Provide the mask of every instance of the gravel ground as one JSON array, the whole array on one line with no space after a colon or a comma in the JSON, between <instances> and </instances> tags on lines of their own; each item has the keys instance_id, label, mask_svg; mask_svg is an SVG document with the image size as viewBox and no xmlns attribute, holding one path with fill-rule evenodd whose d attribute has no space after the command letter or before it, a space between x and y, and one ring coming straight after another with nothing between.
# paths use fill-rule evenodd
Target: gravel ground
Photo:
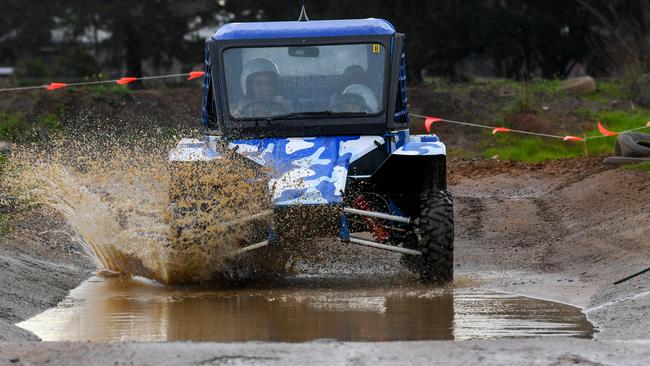
<instances>
[{"instance_id":1,"label":"gravel ground","mask_svg":"<svg viewBox=\"0 0 650 366\"><path fill-rule=\"evenodd\" d=\"M12 325L58 304L71 290L93 273L93 265L78 246L70 238L71 229L52 211L45 209L38 209L30 212L30 216L16 215L9 235L0 236L0 341L17 340L39 340L36 336L20 328Z\"/></svg>"},{"instance_id":2,"label":"gravel ground","mask_svg":"<svg viewBox=\"0 0 650 366\"><path fill-rule=\"evenodd\" d=\"M589 320L599 326L600 331L597 335L597 339L616 339L620 340L639 339L650 339L650 274L647 273L621 284L608 286L598 291L592 300L590 306L585 311Z\"/></svg>"},{"instance_id":3,"label":"gravel ground","mask_svg":"<svg viewBox=\"0 0 650 366\"><path fill-rule=\"evenodd\" d=\"M424 365L615 365L646 365L650 355L650 343L632 343L589 341L573 339L528 339L520 340L445 342L344 343L336 342L315 342L295 344L277 343L121 343L104 344L82 343L5 343L0 349L0 363L15 365L125 365L250 365L256 364L281 365L291 364L330 365L390 365L401 364Z\"/></svg>"},{"instance_id":4,"label":"gravel ground","mask_svg":"<svg viewBox=\"0 0 650 366\"><path fill-rule=\"evenodd\" d=\"M384 364L402 362L421 364L589 364L646 364L650 356L650 273L618 285L611 285L615 281L650 265L649 220L650 181L646 172L603 168L598 159L574 159L535 165L493 161L457 161L451 163L451 189L456 198L456 275L470 278L483 288L564 302L582 308L599 329L595 340L539 338L535 339L452 342L426 342L358 343L318 342L299 344L246 343L240 344L196 344L188 343L142 344L45 343L30 342L34 337L10 325L54 305L90 274L92 267L66 233L72 232L53 213L45 211L19 219L16 230L0 240L0 340L13 342L0 343L0 363L27 364L191 364L198 365L270 363Z\"/></svg>"}]
</instances>

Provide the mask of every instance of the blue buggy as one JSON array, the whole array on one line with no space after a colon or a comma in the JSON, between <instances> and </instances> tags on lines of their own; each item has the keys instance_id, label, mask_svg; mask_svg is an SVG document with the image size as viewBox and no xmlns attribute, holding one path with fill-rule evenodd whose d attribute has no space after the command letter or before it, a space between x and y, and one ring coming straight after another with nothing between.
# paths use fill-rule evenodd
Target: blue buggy
<instances>
[{"instance_id":1,"label":"blue buggy","mask_svg":"<svg viewBox=\"0 0 650 366\"><path fill-rule=\"evenodd\" d=\"M205 75L203 106L204 140L182 139L170 154L170 163L217 162L226 154L238 156L263 175L270 200L270 208L243 219L253 221L267 216L271 221L263 230L264 236L253 241L241 240L237 253L250 252L264 247L268 250L284 247L294 238L337 236L345 242L401 253L403 263L425 281L446 283L453 279L453 202L446 186L446 147L435 134L410 135L406 81L405 38L388 21L377 19L233 23L224 25L206 42Z\"/></svg>"}]
</instances>

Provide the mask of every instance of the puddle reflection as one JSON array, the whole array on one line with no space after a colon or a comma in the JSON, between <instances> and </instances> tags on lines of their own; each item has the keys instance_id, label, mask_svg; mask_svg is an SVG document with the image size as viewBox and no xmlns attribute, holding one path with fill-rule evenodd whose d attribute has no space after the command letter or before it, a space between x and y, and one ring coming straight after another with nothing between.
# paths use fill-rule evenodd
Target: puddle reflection
<instances>
[{"instance_id":1,"label":"puddle reflection","mask_svg":"<svg viewBox=\"0 0 650 366\"><path fill-rule=\"evenodd\" d=\"M265 341L298 342L319 339L333 339L344 341L453 340L511 337L556 336L591 337L593 328L579 309L557 303L467 288L444 290L421 286L397 287L339 285L335 280L323 282L303 280L273 288L206 289L202 288L183 289L165 287L143 279L106 279L92 278L81 285L56 307L18 324L46 341Z\"/></svg>"}]
</instances>

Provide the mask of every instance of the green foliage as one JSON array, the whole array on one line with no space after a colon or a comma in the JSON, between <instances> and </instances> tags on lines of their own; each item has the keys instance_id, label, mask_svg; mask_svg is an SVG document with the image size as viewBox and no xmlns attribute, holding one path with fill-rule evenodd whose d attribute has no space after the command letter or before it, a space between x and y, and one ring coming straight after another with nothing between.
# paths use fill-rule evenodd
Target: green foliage
<instances>
[{"instance_id":1,"label":"green foliage","mask_svg":"<svg viewBox=\"0 0 650 366\"><path fill-rule=\"evenodd\" d=\"M33 140L36 136L37 132L57 132L62 130L63 126L58 114L54 113L46 113L34 118L30 124L20 113L14 113L0 112L0 140L18 141Z\"/></svg>"},{"instance_id":2,"label":"green foliage","mask_svg":"<svg viewBox=\"0 0 650 366\"><path fill-rule=\"evenodd\" d=\"M609 99L615 98L616 99L623 98L627 98L630 93L630 85L626 82L622 80L616 79L617 80L612 79L608 80L601 80L597 81L597 92L585 97L590 100L598 103L605 104L607 103Z\"/></svg>"},{"instance_id":3,"label":"green foliage","mask_svg":"<svg viewBox=\"0 0 650 366\"><path fill-rule=\"evenodd\" d=\"M649 172L650 174L650 162L642 162L644 163L632 164L627 164L623 166L623 169L630 170L640 171Z\"/></svg>"},{"instance_id":4,"label":"green foliage","mask_svg":"<svg viewBox=\"0 0 650 366\"><path fill-rule=\"evenodd\" d=\"M50 76L50 71L48 67L44 61L40 58L35 58L33 59L29 59L19 62L16 67L16 75L19 80L22 80L28 83L35 79L38 80L44 80Z\"/></svg>"},{"instance_id":5,"label":"green foliage","mask_svg":"<svg viewBox=\"0 0 650 366\"><path fill-rule=\"evenodd\" d=\"M517 95L511 103L503 109L501 113L502 117L508 116L521 113L530 113L537 114L541 112L540 100L540 96L560 96L564 93L560 88L561 79L537 79L527 82L519 82L513 81L503 82L502 85L508 85L513 87L517 91Z\"/></svg>"},{"instance_id":6,"label":"green foliage","mask_svg":"<svg viewBox=\"0 0 650 366\"><path fill-rule=\"evenodd\" d=\"M536 94L534 88L533 83L529 82L525 82L518 85L520 91L511 103L503 109L502 114L503 117L520 113L531 113L538 114L541 108Z\"/></svg>"},{"instance_id":7,"label":"green foliage","mask_svg":"<svg viewBox=\"0 0 650 366\"><path fill-rule=\"evenodd\" d=\"M16 113L12 113L0 112L0 139L15 141L25 134L29 130L23 119L22 115Z\"/></svg>"},{"instance_id":8,"label":"green foliage","mask_svg":"<svg viewBox=\"0 0 650 366\"><path fill-rule=\"evenodd\" d=\"M585 142L567 142L546 138L525 136L514 134L497 135L484 152L485 157L496 157L506 160L517 160L535 162L565 158L582 156L586 153L590 156L601 156L613 153L615 137L605 137L589 140ZM593 121L602 121L606 128L613 131L623 131L643 126L647 121L647 111L636 111L632 112L620 111L604 111L590 114ZM579 132L577 136L602 136L595 126L593 130ZM576 134L575 130L568 134Z\"/></svg>"},{"instance_id":9,"label":"green foliage","mask_svg":"<svg viewBox=\"0 0 650 366\"><path fill-rule=\"evenodd\" d=\"M39 116L36 121L37 125L53 131L60 131L63 127L58 115L54 113L46 113L46 114Z\"/></svg>"},{"instance_id":10,"label":"green foliage","mask_svg":"<svg viewBox=\"0 0 650 366\"><path fill-rule=\"evenodd\" d=\"M72 48L62 55L56 58L54 75L58 77L65 76L63 77L89 76L95 74L100 68L98 64L93 57L86 50L77 48Z\"/></svg>"},{"instance_id":11,"label":"green foliage","mask_svg":"<svg viewBox=\"0 0 650 366\"><path fill-rule=\"evenodd\" d=\"M621 131L640 127L646 124L648 120L648 111L639 109L634 111L603 111L590 113L591 120L600 121L609 129L615 131ZM589 136L599 136L597 129L595 129L587 134Z\"/></svg>"},{"instance_id":12,"label":"green foliage","mask_svg":"<svg viewBox=\"0 0 650 366\"><path fill-rule=\"evenodd\" d=\"M522 135L508 134L509 135L496 136L495 146L486 149L484 153L485 157L497 157L504 160L515 160L533 162L538 162L548 160L553 160L577 156L581 156L583 151L582 144L570 143L561 141L551 140L547 138L523 136Z\"/></svg>"},{"instance_id":13,"label":"green foliage","mask_svg":"<svg viewBox=\"0 0 650 366\"><path fill-rule=\"evenodd\" d=\"M601 95L616 98L620 98L624 97L624 91L625 87L624 83L620 80L603 80L597 82L597 89L598 89L597 93Z\"/></svg>"},{"instance_id":14,"label":"green foliage","mask_svg":"<svg viewBox=\"0 0 650 366\"><path fill-rule=\"evenodd\" d=\"M560 89L560 85L562 81L559 79L555 78L553 79L536 79L532 81L532 85L531 87L536 94L557 95L562 93L562 90Z\"/></svg>"}]
</instances>

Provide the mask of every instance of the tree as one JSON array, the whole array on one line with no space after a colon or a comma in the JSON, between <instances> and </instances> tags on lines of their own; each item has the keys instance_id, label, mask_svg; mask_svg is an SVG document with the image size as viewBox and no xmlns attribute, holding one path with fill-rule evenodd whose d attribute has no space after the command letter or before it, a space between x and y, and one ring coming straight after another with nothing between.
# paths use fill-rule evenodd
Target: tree
<instances>
[{"instance_id":1,"label":"tree","mask_svg":"<svg viewBox=\"0 0 650 366\"><path fill-rule=\"evenodd\" d=\"M650 0L629 1L623 0L595 1L575 0L578 5L588 13L593 20L595 30L590 38L592 48L594 52L590 55L595 64L603 71L608 72L619 71L630 68L644 72L650 67L650 62L648 58L650 54Z\"/></svg>"}]
</instances>

